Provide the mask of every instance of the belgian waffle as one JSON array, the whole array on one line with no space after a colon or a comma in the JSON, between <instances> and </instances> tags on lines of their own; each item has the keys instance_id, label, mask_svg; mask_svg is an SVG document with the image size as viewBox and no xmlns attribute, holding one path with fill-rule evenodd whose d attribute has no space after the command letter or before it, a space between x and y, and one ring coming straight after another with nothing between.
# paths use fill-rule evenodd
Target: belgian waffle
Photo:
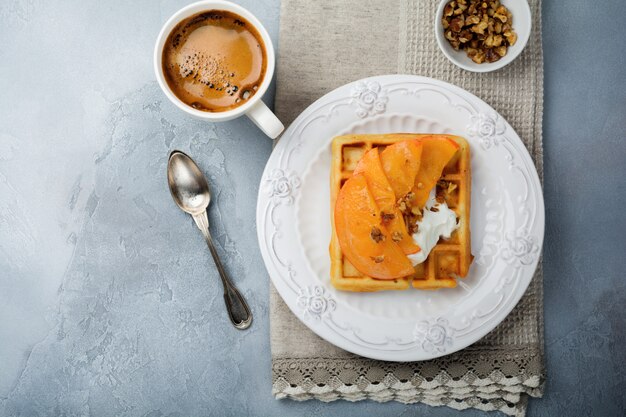
<instances>
[{"instance_id":1,"label":"belgian waffle","mask_svg":"<svg viewBox=\"0 0 626 417\"><path fill-rule=\"evenodd\" d=\"M388 290L403 290L409 288L411 281L414 288L431 290L456 287L458 278L465 277L473 258L470 249L470 198L471 182L469 145L465 139L459 136L441 135L453 140L460 145L460 149L444 170L440 181L437 185L437 193L454 188L452 191L444 193L447 204L457 215L459 226L453 233L450 239L440 240L430 253L426 261L416 266L414 275L392 280L377 279L365 276L356 269L342 253L334 227L333 210L337 196L342 185L351 175L357 163L365 152L375 147L381 148L400 141L434 135L426 134L403 134L377 134L347 135L335 137L332 143L331 182L331 216L333 227L330 247L331 269L331 282L335 288L346 291L365 292ZM457 186L448 188L450 183Z\"/></svg>"}]
</instances>

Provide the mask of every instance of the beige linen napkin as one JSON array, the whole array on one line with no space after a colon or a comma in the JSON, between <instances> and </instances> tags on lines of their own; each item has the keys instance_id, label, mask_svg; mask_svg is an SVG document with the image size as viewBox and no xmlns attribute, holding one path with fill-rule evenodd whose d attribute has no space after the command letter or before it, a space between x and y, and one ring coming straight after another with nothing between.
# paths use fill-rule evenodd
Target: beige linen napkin
<instances>
[{"instance_id":1,"label":"beige linen napkin","mask_svg":"<svg viewBox=\"0 0 626 417\"><path fill-rule=\"evenodd\" d=\"M541 43L541 0L530 0L533 16L533 33L522 55L513 63L501 70L486 74L475 74L460 69L449 62L439 50L434 37L433 21L438 0L334 0L330 1L282 0L278 59L276 112L286 125L320 96L345 83L369 76L393 73L409 73L437 78L460 86L482 98L504 116L519 134L531 154L542 178L543 61ZM422 402L431 405L444 405L458 409L473 407L483 410L499 410L509 415L524 416L527 396L541 397L544 384L543 349L542 269L540 265L526 293L512 313L493 331L478 342L462 351L431 361L407 363L393 363L365 359L337 348L315 335L293 315L272 286L270 290L270 310L273 383L272 392L277 398L333 400L344 399L354 401L368 398L378 401Z\"/></svg>"}]
</instances>

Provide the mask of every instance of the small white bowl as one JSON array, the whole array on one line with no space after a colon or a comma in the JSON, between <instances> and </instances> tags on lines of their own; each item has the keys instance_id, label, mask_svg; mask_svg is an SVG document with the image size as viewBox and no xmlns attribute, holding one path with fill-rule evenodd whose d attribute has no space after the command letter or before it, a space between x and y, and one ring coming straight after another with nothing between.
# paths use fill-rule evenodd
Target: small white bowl
<instances>
[{"instance_id":1,"label":"small white bowl","mask_svg":"<svg viewBox=\"0 0 626 417\"><path fill-rule=\"evenodd\" d=\"M440 49L449 60L459 67L472 72L490 72L501 68L507 65L515 59L522 51L526 45L530 35L532 26L532 18L530 8L527 0L500 0L502 5L509 9L513 17L513 22L512 27L518 36L518 40L513 46L509 47L506 55L496 62L478 64L472 61L464 50L454 50L444 35L444 31L442 23L443 10L445 6L450 0L442 0L437 10L435 18L435 36Z\"/></svg>"}]
</instances>

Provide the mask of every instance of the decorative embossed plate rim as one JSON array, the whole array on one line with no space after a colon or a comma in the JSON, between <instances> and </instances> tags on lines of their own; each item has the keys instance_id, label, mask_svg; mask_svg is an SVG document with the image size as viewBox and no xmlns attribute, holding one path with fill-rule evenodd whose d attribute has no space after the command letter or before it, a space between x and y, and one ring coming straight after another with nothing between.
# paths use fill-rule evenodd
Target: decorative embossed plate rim
<instances>
[{"instance_id":1,"label":"decorative embossed plate rim","mask_svg":"<svg viewBox=\"0 0 626 417\"><path fill-rule=\"evenodd\" d=\"M369 78L345 85L322 97L306 109L285 132L269 159L262 177L257 206L257 230L261 253L273 283L281 296L295 315L321 337L341 348L369 358L392 361L427 360L457 351L479 340L501 322L521 298L532 278L540 256L544 230L544 205L540 182L530 155L514 130L495 110L474 95L448 83L424 77L404 75L390 75ZM330 152L330 140L336 135L351 132L383 133L379 129L400 129L426 125L435 131L419 133L452 133L467 137L472 149L472 250L476 258L467 278L459 282L456 295L447 303L445 294L429 295L410 288L416 299L394 292L346 295L335 290L325 275L327 244L329 237L329 207L321 213L313 198L320 192L320 180L329 178L329 171L323 168ZM392 305L405 312L397 317L362 308L370 300L383 306L383 312L388 313ZM328 196L320 195L320 199L328 204ZM353 301L360 296L360 304Z\"/></svg>"}]
</instances>

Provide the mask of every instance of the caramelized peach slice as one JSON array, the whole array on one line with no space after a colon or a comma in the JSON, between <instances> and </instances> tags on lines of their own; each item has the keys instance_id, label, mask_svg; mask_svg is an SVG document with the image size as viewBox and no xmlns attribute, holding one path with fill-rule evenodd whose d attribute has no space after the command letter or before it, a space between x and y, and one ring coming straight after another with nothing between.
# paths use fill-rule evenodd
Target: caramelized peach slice
<instances>
[{"instance_id":1,"label":"caramelized peach slice","mask_svg":"<svg viewBox=\"0 0 626 417\"><path fill-rule=\"evenodd\" d=\"M367 181L363 174L355 174L345 182L338 195L335 207L334 218L335 229L342 252L354 266L362 273L370 277L382 279L393 279L411 275L414 271L412 264L399 246L394 242L386 229L381 226L380 210L368 188Z\"/></svg>"},{"instance_id":2,"label":"caramelized peach slice","mask_svg":"<svg viewBox=\"0 0 626 417\"><path fill-rule=\"evenodd\" d=\"M386 228L394 242L398 243L405 254L412 254L419 251L420 247L414 243L412 237L408 234L404 220L400 211L396 206L396 200L394 192L384 171L380 159L378 149L374 148L367 152L358 162L354 171L354 175L362 173L365 177L370 191L376 203L380 210L382 225Z\"/></svg>"},{"instance_id":3,"label":"caramelized peach slice","mask_svg":"<svg viewBox=\"0 0 626 417\"><path fill-rule=\"evenodd\" d=\"M443 169L455 155L460 146L454 141L444 135L433 135L423 137L419 139L422 144L423 149L422 154L422 160L415 181L413 189L415 196L414 204L421 208L427 202L430 192L442 175Z\"/></svg>"},{"instance_id":4,"label":"caramelized peach slice","mask_svg":"<svg viewBox=\"0 0 626 417\"><path fill-rule=\"evenodd\" d=\"M415 182L415 179L419 169L422 156L422 144L417 140L405 140L386 147L380 155L382 166L397 199L403 198L412 188Z\"/></svg>"}]
</instances>

